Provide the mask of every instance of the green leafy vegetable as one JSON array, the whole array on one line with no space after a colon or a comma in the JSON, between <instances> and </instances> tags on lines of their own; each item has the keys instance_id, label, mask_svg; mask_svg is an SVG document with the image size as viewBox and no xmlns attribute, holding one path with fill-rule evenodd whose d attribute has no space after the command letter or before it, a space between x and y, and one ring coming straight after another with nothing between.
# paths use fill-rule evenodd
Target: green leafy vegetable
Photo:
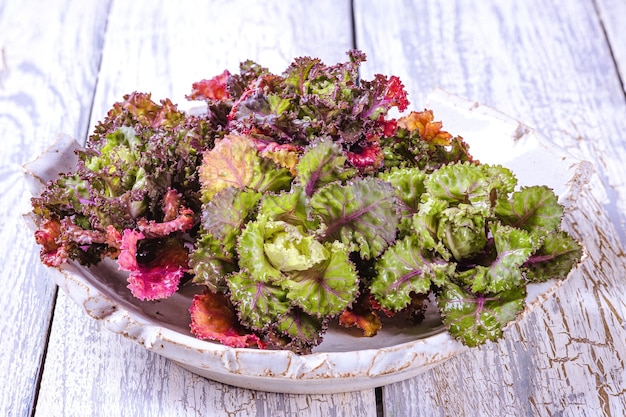
<instances>
[{"instance_id":1,"label":"green leafy vegetable","mask_svg":"<svg viewBox=\"0 0 626 417\"><path fill-rule=\"evenodd\" d=\"M203 163L200 167L200 179L202 183L202 197L204 202L210 201L213 196L222 190L231 187L242 189L247 188L261 192L279 190L288 187L292 179L287 168L279 167L270 159L265 158L259 155L256 145L250 138L244 136L228 135L216 143L214 148L204 153Z\"/></svg>"},{"instance_id":2,"label":"green leafy vegetable","mask_svg":"<svg viewBox=\"0 0 626 417\"><path fill-rule=\"evenodd\" d=\"M560 227L564 211L553 191L542 185L518 188L513 171L498 165L482 164L474 160L462 138L445 131L430 109L390 118L390 110L405 111L409 104L400 78L378 74L368 81L358 76L364 53L350 50L347 62L329 66L317 58L299 57L279 75L251 61L242 62L237 73L225 72L193 84L189 99L206 101L206 115L189 115L178 110L168 99L155 104L148 94L134 93L115 104L79 152L77 171L62 175L31 202L39 225L34 237L41 246L41 259L46 265L57 266L71 259L90 266L107 257L115 259L121 269L129 272L129 289L137 298L153 300L167 297L189 283L206 288L195 296L189 309L192 332L199 338L217 341L229 346L288 349L305 355L320 343L332 319L347 327L355 326L371 337L382 327L381 315L401 314L419 322L429 301L434 299L450 334L471 347L501 337L504 328L523 310L527 284L566 276L582 257L582 247Z\"/></svg>"},{"instance_id":3,"label":"green leafy vegetable","mask_svg":"<svg viewBox=\"0 0 626 417\"><path fill-rule=\"evenodd\" d=\"M226 251L217 239L207 232L202 232L196 243L195 249L191 254L189 258L189 268L194 271L193 282L200 285L206 285L208 289L214 292L221 292L225 290L227 286L225 276L237 270L237 262L233 254Z\"/></svg>"},{"instance_id":4,"label":"green leafy vegetable","mask_svg":"<svg viewBox=\"0 0 626 417\"><path fill-rule=\"evenodd\" d=\"M356 180L345 185L333 183L321 189L312 196L310 203L314 214L320 217L325 226L324 235L325 240L338 240L347 245L356 245L362 257L366 259L380 255L388 245L394 241L396 236L396 228L399 221L398 210L394 189L388 183L372 178L365 178Z\"/></svg>"},{"instance_id":5,"label":"green leafy vegetable","mask_svg":"<svg viewBox=\"0 0 626 417\"><path fill-rule=\"evenodd\" d=\"M521 267L529 258L536 248L536 243L528 233L523 230L504 226L496 227L494 223L490 229L493 238L495 253L495 258L486 266L478 265L468 270L463 271L458 274L458 280L471 286L472 292L482 292L495 293L512 289L521 285L524 279Z\"/></svg>"},{"instance_id":6,"label":"green leafy vegetable","mask_svg":"<svg viewBox=\"0 0 626 417\"><path fill-rule=\"evenodd\" d=\"M505 292L494 294L479 294L473 293L456 284L448 282L443 288L437 297L443 320L451 334L468 346L476 346L489 341L495 341L501 337L505 326L510 322L523 310L525 295L525 286L517 287Z\"/></svg>"},{"instance_id":7,"label":"green leafy vegetable","mask_svg":"<svg viewBox=\"0 0 626 417\"><path fill-rule=\"evenodd\" d=\"M277 269L284 272L301 271L308 270L317 264L327 259L328 255L325 250L323 245L311 235L306 235L303 229L299 226L295 226L285 222L279 221L272 221L267 223L265 227L264 246L264 251L265 255L271 264Z\"/></svg>"},{"instance_id":8,"label":"green leafy vegetable","mask_svg":"<svg viewBox=\"0 0 626 417\"><path fill-rule=\"evenodd\" d=\"M315 221L311 216L311 209L308 204L308 200L304 193L304 190L300 187L293 187L291 191L287 193L275 194L268 194L264 196L260 211L260 215L264 215L279 221L283 221L292 225L304 227L308 230L315 230L319 225L319 221Z\"/></svg>"},{"instance_id":9,"label":"green leafy vegetable","mask_svg":"<svg viewBox=\"0 0 626 417\"><path fill-rule=\"evenodd\" d=\"M441 286L446 278L453 275L456 265L440 259L433 258L422 249L416 235L406 237L387 250L376 263L377 275L372 282L370 289L372 294L381 306L390 310L399 311L407 307L411 302L411 294L427 294L433 286Z\"/></svg>"},{"instance_id":10,"label":"green leafy vegetable","mask_svg":"<svg viewBox=\"0 0 626 417\"><path fill-rule=\"evenodd\" d=\"M283 286L288 290L287 296L306 313L317 317L334 316L346 309L355 299L358 289L358 278L353 265L349 260L346 248L339 241L332 244L326 244L324 248L326 259L307 269L300 270L289 275L288 279L283 282Z\"/></svg>"},{"instance_id":11,"label":"green leafy vegetable","mask_svg":"<svg viewBox=\"0 0 626 417\"><path fill-rule=\"evenodd\" d=\"M570 235L563 231L546 234L542 242L542 246L522 265L526 278L531 282L543 282L550 278L565 278L574 265L579 262L582 256L582 249L579 243L572 239Z\"/></svg>"},{"instance_id":12,"label":"green leafy vegetable","mask_svg":"<svg viewBox=\"0 0 626 417\"><path fill-rule=\"evenodd\" d=\"M287 314L281 316L277 321L274 330L282 338L277 345L281 345L298 353L310 353L311 347L319 344L326 329L327 325L325 320L309 315L296 308L295 308Z\"/></svg>"},{"instance_id":13,"label":"green leafy vegetable","mask_svg":"<svg viewBox=\"0 0 626 417\"><path fill-rule=\"evenodd\" d=\"M218 240L226 252L232 252L235 247L237 238L241 233L246 221L257 205L262 195L254 191L244 190L232 187L223 190L219 193L207 204L204 207L201 220L204 230Z\"/></svg>"},{"instance_id":14,"label":"green leafy vegetable","mask_svg":"<svg viewBox=\"0 0 626 417\"><path fill-rule=\"evenodd\" d=\"M265 254L266 224L271 221L266 216L261 216L256 220L247 224L241 235L237 247L239 258L239 266L249 271L253 276L257 280L265 282L277 282L282 280L282 275L280 270L275 267Z\"/></svg>"},{"instance_id":15,"label":"green leafy vegetable","mask_svg":"<svg viewBox=\"0 0 626 417\"><path fill-rule=\"evenodd\" d=\"M238 308L237 309L240 319L249 327L255 329L262 329L266 328L274 323L278 317L288 312L291 308L291 303L287 299L285 290L279 286L268 282L263 282L252 277L247 272L243 271L228 277L228 285L231 292L231 298Z\"/></svg>"},{"instance_id":16,"label":"green leafy vegetable","mask_svg":"<svg viewBox=\"0 0 626 417\"><path fill-rule=\"evenodd\" d=\"M305 190L306 196L311 196L315 190L327 184L338 181L344 181L356 175L356 170L345 166L346 157L337 143L330 141L316 141L312 145L304 154L298 163L296 167L298 178Z\"/></svg>"},{"instance_id":17,"label":"green leafy vegetable","mask_svg":"<svg viewBox=\"0 0 626 417\"><path fill-rule=\"evenodd\" d=\"M502 219L503 223L530 231L537 228L543 228L556 231L560 224L563 213L563 209L553 192L545 186L536 186L532 187L526 187L517 192L513 193L511 200L505 201L500 200L496 206L496 214Z\"/></svg>"},{"instance_id":18,"label":"green leafy vegetable","mask_svg":"<svg viewBox=\"0 0 626 417\"><path fill-rule=\"evenodd\" d=\"M517 181L510 170L503 167L487 165L479 165L467 163L460 164L450 164L435 171L424 181L429 195L433 198L449 202L452 205L463 203L479 206L491 206L494 193L506 196L513 191Z\"/></svg>"}]
</instances>

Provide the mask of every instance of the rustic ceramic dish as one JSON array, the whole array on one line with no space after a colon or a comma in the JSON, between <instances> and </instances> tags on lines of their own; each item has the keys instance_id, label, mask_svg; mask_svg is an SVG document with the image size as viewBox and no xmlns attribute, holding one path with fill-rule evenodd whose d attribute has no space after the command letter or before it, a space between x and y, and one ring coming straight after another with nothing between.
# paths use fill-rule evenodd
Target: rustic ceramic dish
<instances>
[{"instance_id":1,"label":"rustic ceramic dish","mask_svg":"<svg viewBox=\"0 0 626 417\"><path fill-rule=\"evenodd\" d=\"M127 287L126 274L117 270L115 262L104 262L96 267L86 268L73 263L49 270L57 284L92 317L103 321L106 327L131 339L148 349L169 358L195 373L216 381L246 388L287 393L333 393L366 389L391 383L415 376L467 349L449 336L442 326L435 307L429 308L425 321L419 326L408 328L402 320L384 322L383 331L373 338L360 337L357 331L331 328L322 343L312 354L300 356L291 352L229 347L196 339L189 331L188 309L196 287L186 287L165 301L142 302L133 297ZM444 129L455 135L461 135L470 144L472 154L482 162L500 164L512 169L516 174L521 185L545 184L553 188L566 208L583 196L585 184L591 171L590 163L575 160L536 135L531 129L489 108L450 95L437 90L429 98L428 108L433 109L436 119L444 122ZM72 169L76 160L73 151L78 145L70 138L63 136L46 153L25 167L33 194L39 194L47 180ZM565 281L532 284L528 289L527 306L519 321L558 288Z\"/></svg>"}]
</instances>

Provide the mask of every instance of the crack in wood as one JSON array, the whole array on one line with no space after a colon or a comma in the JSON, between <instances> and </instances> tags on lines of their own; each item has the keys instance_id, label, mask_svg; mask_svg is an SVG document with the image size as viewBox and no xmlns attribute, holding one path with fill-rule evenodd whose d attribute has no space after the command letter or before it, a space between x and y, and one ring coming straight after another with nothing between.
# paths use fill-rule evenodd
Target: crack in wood
<instances>
[{"instance_id":1,"label":"crack in wood","mask_svg":"<svg viewBox=\"0 0 626 417\"><path fill-rule=\"evenodd\" d=\"M8 77L9 71L9 69L6 56L6 52L4 47L0 47L0 89L4 89L4 79Z\"/></svg>"}]
</instances>

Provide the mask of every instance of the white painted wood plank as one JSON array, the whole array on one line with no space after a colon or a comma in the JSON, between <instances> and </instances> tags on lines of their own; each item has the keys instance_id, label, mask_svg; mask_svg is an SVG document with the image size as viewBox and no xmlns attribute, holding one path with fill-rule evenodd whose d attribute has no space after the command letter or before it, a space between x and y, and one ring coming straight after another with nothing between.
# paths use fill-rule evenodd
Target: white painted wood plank
<instances>
[{"instance_id":1,"label":"white painted wood plank","mask_svg":"<svg viewBox=\"0 0 626 417\"><path fill-rule=\"evenodd\" d=\"M612 53L622 80L622 86L626 94L626 85L624 84L626 79L626 34L624 31L624 23L626 20L626 2L619 0L597 0L595 2L608 40L611 47Z\"/></svg>"},{"instance_id":2,"label":"white painted wood plank","mask_svg":"<svg viewBox=\"0 0 626 417\"><path fill-rule=\"evenodd\" d=\"M154 100L168 97L180 104L190 90L192 82L219 74L225 69L237 72L240 61L250 58L275 71L282 71L296 55L316 55L331 63L344 59L352 42L349 15L350 10L348 1L325 0L314 4L292 1L287 8L283 3L230 1L192 2L157 2L151 1L115 2L110 13L97 92L90 126L102 118L113 103L132 91L152 92ZM132 341L112 334L90 319L62 293L57 303L47 359L36 415L91 416L159 415L170 416L195 416L201 413L217 416L374 416L376 411L374 391L332 395L286 395L258 392L230 387L200 378L170 362L141 348Z\"/></svg>"},{"instance_id":3,"label":"white painted wood plank","mask_svg":"<svg viewBox=\"0 0 626 417\"><path fill-rule=\"evenodd\" d=\"M595 163L598 172L592 181L593 191L600 203L582 202L574 217L579 220L573 232L584 238L590 250L591 267L582 268L543 307L509 330L505 340L473 350L419 377L384 389L386 415L437 416L561 415L576 416L622 416L626 409L626 375L624 368L626 345L624 288L626 284L622 247L625 240L618 241L616 228L623 240L626 193L622 164L626 151L623 139L625 106L623 93L592 2L511 2L494 0L479 2L389 2L355 1L357 43L369 56L365 78L376 72L399 75L404 80L416 109L424 108L426 94L438 86L469 99L495 107L525 122L573 153Z\"/></svg>"},{"instance_id":4,"label":"white painted wood plank","mask_svg":"<svg viewBox=\"0 0 626 417\"><path fill-rule=\"evenodd\" d=\"M2 348L0 352L0 415L13 416L29 416L35 400L38 380L56 289L39 260L39 250L20 215L30 209L29 193L24 180L21 166L36 156L54 141L59 131L81 136L86 133L97 73L97 66L107 4L103 1L96 4L59 0L42 2L38 1L8 1L0 1L0 116L0 136L2 145L0 151L0 241L2 289L0 293L0 333L2 337ZM73 31L60 30L70 24Z\"/></svg>"}]
</instances>

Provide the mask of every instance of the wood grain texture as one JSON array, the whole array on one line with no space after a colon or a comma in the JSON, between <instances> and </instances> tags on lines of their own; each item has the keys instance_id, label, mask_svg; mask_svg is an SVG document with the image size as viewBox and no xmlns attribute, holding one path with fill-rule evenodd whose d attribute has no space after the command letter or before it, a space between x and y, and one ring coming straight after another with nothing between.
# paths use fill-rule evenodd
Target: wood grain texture
<instances>
[{"instance_id":1,"label":"wood grain texture","mask_svg":"<svg viewBox=\"0 0 626 417\"><path fill-rule=\"evenodd\" d=\"M113 103L132 91L151 92L155 101L168 97L181 105L193 82L219 74L225 69L236 72L241 61L250 58L274 71L282 71L296 55L315 55L331 63L346 59L345 53L352 44L349 1L325 0L312 6L306 2L293 2L288 9L274 2L242 2L221 1L201 2L182 1L178 2L114 2L110 11L90 129L104 116ZM234 388L200 378L159 356L147 351L132 341L111 333L90 319L64 295L60 294L54 314L54 320L36 415L90 416L193 416L200 415L223 416L374 416L376 411L374 391L332 395L284 395Z\"/></svg>"},{"instance_id":2,"label":"wood grain texture","mask_svg":"<svg viewBox=\"0 0 626 417\"><path fill-rule=\"evenodd\" d=\"M369 56L366 76L377 72L398 74L405 81L416 110L425 107L425 94L437 87L496 108L525 122L576 156L590 158L597 164L590 188L599 203L584 201L568 217L571 229L590 249L590 263L579 269L561 289L538 310L507 331L505 340L470 351L417 378L385 388L385 414L391 416L492 416L507 415L622 416L626 409L626 375L624 368L626 305L622 296L625 283L623 243L625 203L622 161L626 152L622 136L626 109L618 75L592 2L564 3L486 1L469 4L465 2L392 2L393 7L370 1L355 1L357 43Z\"/></svg>"},{"instance_id":3,"label":"wood grain texture","mask_svg":"<svg viewBox=\"0 0 626 417\"><path fill-rule=\"evenodd\" d=\"M59 0L46 2L31 1L17 2L0 2L0 116L0 187L1 191L0 220L0 276L2 280L0 326L2 345L0 353L0 416L29 416L36 397L39 374L43 357L56 289L39 260L39 250L20 215L29 209L29 193L24 180L21 166L35 157L54 141L59 131L83 136L87 127L96 79L104 25L107 3L85 4ZM68 23L72 25L74 32L57 30Z\"/></svg>"},{"instance_id":4,"label":"wood grain texture","mask_svg":"<svg viewBox=\"0 0 626 417\"><path fill-rule=\"evenodd\" d=\"M622 80L622 87L626 94L626 87L625 83L626 77L626 35L623 29L626 18L626 3L620 0L597 0L595 3L615 61Z\"/></svg>"}]
</instances>

